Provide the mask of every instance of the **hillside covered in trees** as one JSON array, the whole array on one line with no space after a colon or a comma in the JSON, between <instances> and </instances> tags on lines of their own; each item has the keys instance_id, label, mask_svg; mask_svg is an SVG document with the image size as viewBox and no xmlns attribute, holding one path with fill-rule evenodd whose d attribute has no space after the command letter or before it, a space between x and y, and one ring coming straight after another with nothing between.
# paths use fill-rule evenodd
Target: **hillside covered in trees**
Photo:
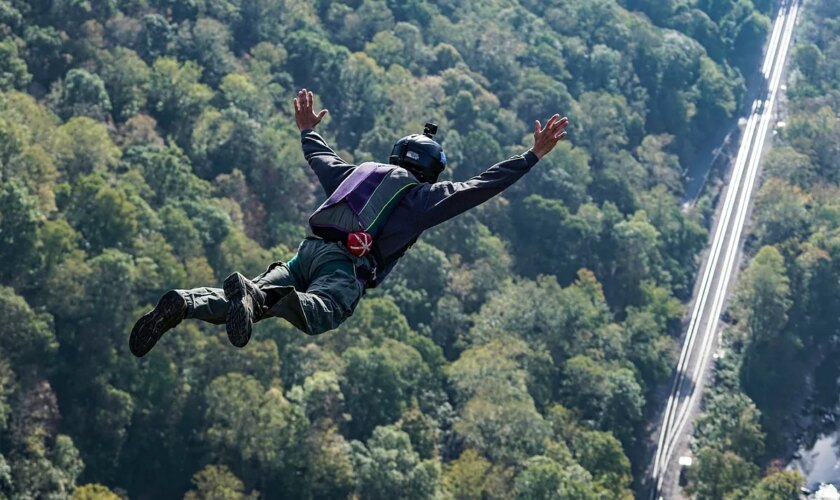
<instances>
[{"instance_id":1,"label":"hillside covered in trees","mask_svg":"<svg viewBox=\"0 0 840 500\"><path fill-rule=\"evenodd\" d=\"M756 489L749 498L789 498L797 493L802 480L795 472L776 473L780 464L797 450L795 438L802 437L810 445L821 431L837 429L834 418L822 418L840 411L840 366L836 363L840 338L840 186L840 4L832 0L810 0L804 3L788 82L785 125L779 132L765 160L762 186L757 193L748 250L752 257L739 279L731 309L732 324L723 336L727 356L718 359L715 385L705 399L706 415L697 422L695 450L699 458L693 477L697 499L744 498L751 487ZM804 414L813 417L812 429L799 429L796 420ZM758 483L761 474L769 469L770 475Z\"/></svg>"},{"instance_id":2,"label":"hillside covered in trees","mask_svg":"<svg viewBox=\"0 0 840 500\"><path fill-rule=\"evenodd\" d=\"M0 385L0 493L9 498L273 498L632 498L632 461L644 444L647 400L672 369L682 311L706 236L702 214L681 211L682 174L700 148L736 112L768 31L771 0L490 0L315 0L0 0ZM571 117L570 139L503 196L423 236L380 289L370 291L352 319L335 332L309 338L279 320L260 322L251 343L241 351L229 345L222 328L187 321L169 334L147 358L136 360L128 352L127 335L134 321L167 289L217 285L233 270L255 276L274 260L290 258L305 232L305 219L323 196L301 153L289 102L299 87L313 88L331 112L321 131L348 161L385 160L394 140L436 120L450 161L447 178L462 180L529 146L532 123L557 111ZM832 287L830 249L831 231L804 232L834 222L830 188L823 189L825 205L811 204L796 183L815 181L831 151L782 151L813 167L814 176L795 177L766 186L758 210L784 203L781 220L766 217L765 244L783 244L794 233L809 244L779 247L795 262L810 266L806 287ZM822 103L806 106L788 131L792 142L826 130L815 119L829 120ZM830 47L815 48L815 67L801 71L827 71Z\"/></svg>"}]
</instances>

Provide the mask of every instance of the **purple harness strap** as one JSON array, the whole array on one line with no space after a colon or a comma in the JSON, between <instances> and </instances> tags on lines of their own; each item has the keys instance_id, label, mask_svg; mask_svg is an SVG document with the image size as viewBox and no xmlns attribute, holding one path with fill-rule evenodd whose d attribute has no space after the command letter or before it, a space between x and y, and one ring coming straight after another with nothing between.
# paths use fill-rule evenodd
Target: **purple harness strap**
<instances>
[{"instance_id":1,"label":"purple harness strap","mask_svg":"<svg viewBox=\"0 0 840 500\"><path fill-rule=\"evenodd\" d=\"M319 212L335 205L341 202L346 201L348 205L357 215L361 215L360 213L372 194L382 181L390 172L392 168L371 164L363 164L355 169L339 186L318 210Z\"/></svg>"}]
</instances>

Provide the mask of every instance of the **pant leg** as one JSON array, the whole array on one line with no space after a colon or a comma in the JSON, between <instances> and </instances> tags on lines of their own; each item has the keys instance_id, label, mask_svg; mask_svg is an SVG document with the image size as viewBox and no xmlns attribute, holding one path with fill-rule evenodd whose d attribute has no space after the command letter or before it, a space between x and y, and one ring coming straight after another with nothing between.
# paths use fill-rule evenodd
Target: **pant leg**
<instances>
[{"instance_id":1,"label":"pant leg","mask_svg":"<svg viewBox=\"0 0 840 500\"><path fill-rule=\"evenodd\" d=\"M196 319L215 324L221 324L225 323L228 309L228 301L225 296L223 289L219 288L203 287L186 290L180 289L175 291L181 295L185 300L188 306L185 318Z\"/></svg>"},{"instance_id":2,"label":"pant leg","mask_svg":"<svg viewBox=\"0 0 840 500\"><path fill-rule=\"evenodd\" d=\"M186 300L188 307L186 318L196 319L216 324L225 324L229 306L229 302L225 296L223 289L217 288L202 287L189 290L175 290ZM285 263L281 262L275 262L270 265L267 270L255 278L253 282L275 302L281 297L293 289L296 283L295 278Z\"/></svg>"},{"instance_id":3,"label":"pant leg","mask_svg":"<svg viewBox=\"0 0 840 500\"><path fill-rule=\"evenodd\" d=\"M310 335L317 335L336 328L345 320L351 316L363 293L361 285L353 274L338 270L314 279L304 293L294 290L284 296L271 307L265 315L270 316L276 316L285 319L298 329Z\"/></svg>"},{"instance_id":4,"label":"pant leg","mask_svg":"<svg viewBox=\"0 0 840 500\"><path fill-rule=\"evenodd\" d=\"M258 286L260 290L266 293L277 292L283 296L289 289L298 288L303 290L304 286L297 274L292 271L288 263L279 261L271 264L267 270L252 280L254 284Z\"/></svg>"},{"instance_id":5,"label":"pant leg","mask_svg":"<svg viewBox=\"0 0 840 500\"><path fill-rule=\"evenodd\" d=\"M354 269L355 257L338 244L316 239L307 239L301 245L293 266L293 272L299 276L297 288L284 296L268 310L267 315L284 318L301 331L311 335L316 335L336 328L351 315L363 294L364 290L361 284L356 278Z\"/></svg>"}]
</instances>

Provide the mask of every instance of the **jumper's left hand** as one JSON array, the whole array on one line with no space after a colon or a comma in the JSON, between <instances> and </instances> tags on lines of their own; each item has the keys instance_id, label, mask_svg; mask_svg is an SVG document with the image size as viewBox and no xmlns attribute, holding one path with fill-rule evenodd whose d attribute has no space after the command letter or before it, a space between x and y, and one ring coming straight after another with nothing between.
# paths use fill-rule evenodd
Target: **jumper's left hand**
<instances>
[{"instance_id":1,"label":"jumper's left hand","mask_svg":"<svg viewBox=\"0 0 840 500\"><path fill-rule=\"evenodd\" d=\"M314 96L313 92L303 89L298 92L297 96L294 100L295 118L297 126L300 131L315 128L321 121L328 112L325 108L316 114L313 108Z\"/></svg>"}]
</instances>

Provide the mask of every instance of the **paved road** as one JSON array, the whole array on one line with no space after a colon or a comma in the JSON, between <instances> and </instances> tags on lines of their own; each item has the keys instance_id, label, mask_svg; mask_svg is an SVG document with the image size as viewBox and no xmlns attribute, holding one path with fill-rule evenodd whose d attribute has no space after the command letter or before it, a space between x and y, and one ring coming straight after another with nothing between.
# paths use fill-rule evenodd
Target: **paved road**
<instances>
[{"instance_id":1,"label":"paved road","mask_svg":"<svg viewBox=\"0 0 840 500\"><path fill-rule=\"evenodd\" d=\"M696 286L693 307L671 391L660 425L656 449L651 468L651 499L658 498L666 500L680 498L678 457L687 451L693 422L697 412L712 355L717 345L717 336L720 318L729 288L737 271L744 227L749 211L760 162L766 141L773 126L774 108L778 97L798 15L800 0L785 0L775 22L762 70L767 82L767 92L753 103L729 183L725 190L723 205L713 229L708 254L699 274L700 280Z\"/></svg>"}]
</instances>

